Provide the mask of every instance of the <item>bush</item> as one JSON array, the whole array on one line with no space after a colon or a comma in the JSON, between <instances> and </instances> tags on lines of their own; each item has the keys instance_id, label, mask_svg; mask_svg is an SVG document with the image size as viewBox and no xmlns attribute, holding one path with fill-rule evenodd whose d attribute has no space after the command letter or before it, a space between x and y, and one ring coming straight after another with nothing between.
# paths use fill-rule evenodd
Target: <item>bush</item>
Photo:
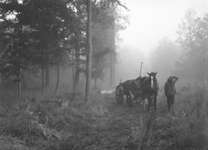
<instances>
[{"instance_id":1,"label":"bush","mask_svg":"<svg viewBox=\"0 0 208 150\"><path fill-rule=\"evenodd\" d=\"M93 93L91 101L90 99L86 104L84 98L78 96L72 102L67 96L51 97L42 97L37 99L21 101L18 102L5 113L4 109L2 107L2 116L0 123L0 136L7 137L9 136L21 142L22 149L57 150L73 149L78 150L82 149L85 150L110 149L114 150L127 149L134 149L138 148L138 140L137 136L138 134L136 128L133 127L127 112L126 117L119 117L117 115L110 115L106 106L110 105L109 104L110 99L106 99L101 95ZM131 119L131 120L135 122L134 114ZM15 144L10 143L12 149Z\"/></svg>"},{"instance_id":2,"label":"bush","mask_svg":"<svg viewBox=\"0 0 208 150\"><path fill-rule=\"evenodd\" d=\"M28 148L25 146L25 143L18 139L10 136L0 136L0 150L32 150Z\"/></svg>"},{"instance_id":3,"label":"bush","mask_svg":"<svg viewBox=\"0 0 208 150\"><path fill-rule=\"evenodd\" d=\"M23 102L25 103L20 103L14 107L10 108L6 113L2 119L1 117L0 128L0 135L7 135L11 136L20 140L24 143L28 145L34 144L36 141L40 140L51 141L56 139L59 138L58 132L56 130L48 128L47 126L41 123L41 118L38 113L35 112L36 106L32 107L28 102Z\"/></svg>"},{"instance_id":4,"label":"bush","mask_svg":"<svg viewBox=\"0 0 208 150\"><path fill-rule=\"evenodd\" d=\"M199 149L208 149L208 142L207 144L208 138L208 112L207 114L208 105L205 88L198 88L184 93L177 97L175 107L175 115L171 114L165 114L161 112L157 115L156 119L153 120L148 137L146 144L148 147L148 149L169 150L187 150L194 149L192 150ZM159 105L162 106L164 107L164 105ZM163 109L165 108L160 108Z\"/></svg>"}]
</instances>

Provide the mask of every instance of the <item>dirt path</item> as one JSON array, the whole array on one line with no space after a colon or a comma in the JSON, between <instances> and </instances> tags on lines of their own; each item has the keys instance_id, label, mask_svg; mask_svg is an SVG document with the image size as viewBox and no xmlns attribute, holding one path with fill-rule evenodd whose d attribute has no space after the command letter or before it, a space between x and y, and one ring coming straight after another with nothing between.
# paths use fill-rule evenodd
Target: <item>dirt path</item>
<instances>
[{"instance_id":1,"label":"dirt path","mask_svg":"<svg viewBox=\"0 0 208 150\"><path fill-rule=\"evenodd\" d=\"M107 124L112 128L114 128L115 132L121 132L123 137L118 137L118 141L121 138L127 138L127 140L122 149L129 150L140 150L141 148L141 144L146 133L148 122L149 124L149 115L145 109L140 105L138 104L134 104L134 106L130 108L129 106L128 108L126 101L123 102L123 104L117 104L114 98L108 98L110 99L106 99L107 103L106 107L108 108L109 114Z\"/></svg>"}]
</instances>

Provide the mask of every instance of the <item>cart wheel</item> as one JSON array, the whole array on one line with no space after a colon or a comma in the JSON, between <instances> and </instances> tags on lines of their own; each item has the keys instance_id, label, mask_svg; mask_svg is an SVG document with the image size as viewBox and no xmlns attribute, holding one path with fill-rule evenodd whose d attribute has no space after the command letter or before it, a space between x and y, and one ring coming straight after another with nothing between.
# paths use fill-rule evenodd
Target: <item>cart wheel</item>
<instances>
[{"instance_id":1,"label":"cart wheel","mask_svg":"<svg viewBox=\"0 0 208 150\"><path fill-rule=\"evenodd\" d=\"M116 95L116 100L118 104L122 104L123 102L123 89L121 85L118 85L116 88L116 93L115 91Z\"/></svg>"},{"instance_id":2,"label":"cart wheel","mask_svg":"<svg viewBox=\"0 0 208 150\"><path fill-rule=\"evenodd\" d=\"M129 90L127 93L127 103L129 107L133 107L133 96L131 91Z\"/></svg>"}]
</instances>

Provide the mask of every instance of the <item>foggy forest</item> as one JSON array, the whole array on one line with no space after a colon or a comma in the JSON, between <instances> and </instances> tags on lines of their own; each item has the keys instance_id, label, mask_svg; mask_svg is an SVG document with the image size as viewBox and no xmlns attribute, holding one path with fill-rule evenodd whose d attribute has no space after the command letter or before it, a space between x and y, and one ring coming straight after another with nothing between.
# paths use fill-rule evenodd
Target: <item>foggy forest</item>
<instances>
[{"instance_id":1,"label":"foggy forest","mask_svg":"<svg viewBox=\"0 0 208 150\"><path fill-rule=\"evenodd\" d=\"M198 10L193 7L187 9L182 13L178 11L178 22L174 20L174 16L168 16L177 26L176 28L168 27L168 20L160 20L155 10L161 11L155 6L170 7L168 2L150 0L147 2L132 0L79 0L0 0L0 115L0 150L148 150L152 149L165 150L187 150L194 149L203 150L208 149L208 105L207 96L208 90L207 86L208 74L208 11L198 14ZM170 104L166 88L170 78L175 78L173 99ZM138 25L133 28L133 9L132 4L139 12L145 11L136 17ZM157 27L163 28L164 25L175 36L163 35ZM155 31L159 30L157 35L147 33L151 31L150 26ZM147 11L155 7L154 11L146 13L145 8ZM155 17L158 24L151 24ZM126 33L130 27L134 33ZM182 0L176 4L182 6ZM199 1L191 1L199 4L203 0ZM134 5L138 2L140 6ZM162 14L166 13L161 9ZM140 18L143 14L145 18Z\"/></svg>"}]
</instances>

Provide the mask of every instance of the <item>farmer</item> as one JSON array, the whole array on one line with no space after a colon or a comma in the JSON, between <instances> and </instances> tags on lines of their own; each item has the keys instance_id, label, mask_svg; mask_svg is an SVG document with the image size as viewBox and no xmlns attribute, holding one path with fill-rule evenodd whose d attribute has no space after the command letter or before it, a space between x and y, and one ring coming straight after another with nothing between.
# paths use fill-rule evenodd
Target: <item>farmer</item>
<instances>
[{"instance_id":1,"label":"farmer","mask_svg":"<svg viewBox=\"0 0 208 150\"><path fill-rule=\"evenodd\" d=\"M168 111L169 112L172 108L174 105L175 93L176 95L175 83L177 82L178 78L174 76L170 76L167 80L167 83L166 81L165 86L164 91L165 89L165 94L167 97Z\"/></svg>"}]
</instances>

